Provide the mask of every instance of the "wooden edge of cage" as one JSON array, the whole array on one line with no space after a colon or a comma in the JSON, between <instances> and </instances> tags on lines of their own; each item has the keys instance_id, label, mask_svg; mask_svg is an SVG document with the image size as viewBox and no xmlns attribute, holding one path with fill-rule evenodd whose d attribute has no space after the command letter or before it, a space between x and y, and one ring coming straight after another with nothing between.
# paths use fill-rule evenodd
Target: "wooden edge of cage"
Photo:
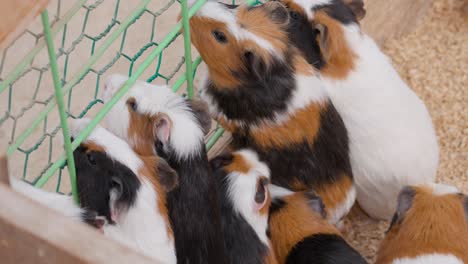
<instances>
[{"instance_id":1,"label":"wooden edge of cage","mask_svg":"<svg viewBox=\"0 0 468 264\"><path fill-rule=\"evenodd\" d=\"M4 184L0 182L0 255L3 263L40 263L58 264L66 263L70 264L77 263L135 263L148 264L157 262L137 253L137 252L106 237L86 225L74 221L14 191Z\"/></svg>"}]
</instances>

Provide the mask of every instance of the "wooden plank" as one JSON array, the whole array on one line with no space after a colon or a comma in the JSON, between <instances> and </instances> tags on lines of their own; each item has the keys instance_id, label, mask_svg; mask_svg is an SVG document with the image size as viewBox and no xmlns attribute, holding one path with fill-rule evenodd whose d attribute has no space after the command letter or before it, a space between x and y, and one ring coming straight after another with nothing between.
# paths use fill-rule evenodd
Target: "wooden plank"
<instances>
[{"instance_id":1,"label":"wooden plank","mask_svg":"<svg viewBox=\"0 0 468 264\"><path fill-rule=\"evenodd\" d=\"M47 6L48 0L0 0L0 50L8 46L12 42L23 32L36 16L42 12Z\"/></svg>"},{"instance_id":2,"label":"wooden plank","mask_svg":"<svg viewBox=\"0 0 468 264\"><path fill-rule=\"evenodd\" d=\"M431 6L433 0L364 0L365 3L366 15L362 22L363 30L375 39L377 43L382 44L388 39L399 38L411 32L420 23Z\"/></svg>"},{"instance_id":3,"label":"wooden plank","mask_svg":"<svg viewBox=\"0 0 468 264\"><path fill-rule=\"evenodd\" d=\"M1 262L6 264L15 263L55 264L96 263L138 263L147 264L156 262L128 248L113 241L83 224L76 222L29 199L17 193L0 182L0 250Z\"/></svg>"}]
</instances>

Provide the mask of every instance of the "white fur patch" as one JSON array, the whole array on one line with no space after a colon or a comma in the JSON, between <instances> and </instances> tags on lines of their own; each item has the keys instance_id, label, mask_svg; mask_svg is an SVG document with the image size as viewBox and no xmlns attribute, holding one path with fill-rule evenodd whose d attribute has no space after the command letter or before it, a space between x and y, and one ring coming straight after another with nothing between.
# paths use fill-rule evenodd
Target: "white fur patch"
<instances>
[{"instance_id":1,"label":"white fur patch","mask_svg":"<svg viewBox=\"0 0 468 264\"><path fill-rule=\"evenodd\" d=\"M356 189L353 185L349 190L346 196L346 198L344 202L340 204L337 208L335 208L332 210L327 210L329 222L335 225L338 224L341 219L348 214L354 204L356 200Z\"/></svg>"},{"instance_id":2,"label":"white fur patch","mask_svg":"<svg viewBox=\"0 0 468 264\"><path fill-rule=\"evenodd\" d=\"M270 171L266 164L260 161L256 153L250 150L241 150L234 153L241 155L251 168L249 172L245 174L238 172L233 172L228 175L229 186L228 190L228 194L237 212L242 215L255 231L259 238L265 245L269 246L269 240L266 234L268 223L268 215L261 215L255 205L255 198L257 182L260 177L265 177L270 178ZM267 195L270 195L267 190Z\"/></svg>"},{"instance_id":3,"label":"white fur patch","mask_svg":"<svg viewBox=\"0 0 468 264\"><path fill-rule=\"evenodd\" d=\"M455 256L446 254L427 254L429 255L424 255L413 258L403 258L397 259L392 262L392 264L464 264L464 262L460 259Z\"/></svg>"},{"instance_id":4,"label":"white fur patch","mask_svg":"<svg viewBox=\"0 0 468 264\"><path fill-rule=\"evenodd\" d=\"M331 2L331 0L293 0L294 3L303 8L303 10L307 15L310 20L314 18L314 14L312 9L317 6L330 4Z\"/></svg>"},{"instance_id":5,"label":"white fur patch","mask_svg":"<svg viewBox=\"0 0 468 264\"><path fill-rule=\"evenodd\" d=\"M434 183L432 185L433 190L433 194L437 196L441 196L449 194L455 194L460 193L460 190L456 187L444 184Z\"/></svg>"},{"instance_id":6,"label":"white fur patch","mask_svg":"<svg viewBox=\"0 0 468 264\"><path fill-rule=\"evenodd\" d=\"M357 56L354 70L343 80L322 77L323 82L334 105L341 116L348 131L350 146L350 158L357 191L357 199L362 208L372 217L382 219L390 219L395 211L398 193L405 185L420 185L432 183L436 176L439 152L437 140L431 118L424 104L400 77L393 67L389 58L382 53L374 41L362 32L357 25L349 25L343 27L347 43Z\"/></svg>"},{"instance_id":7,"label":"white fur patch","mask_svg":"<svg viewBox=\"0 0 468 264\"><path fill-rule=\"evenodd\" d=\"M128 140L131 145L137 145L138 138L130 138L127 131L129 126L130 119L126 102L131 97L135 99L138 113L154 116L160 113L164 113L168 115L172 122L172 126L170 134L170 143L177 153L179 158L187 158L193 155L200 153L204 136L203 131L198 123L197 119L188 106L186 101L166 86L156 86L138 80L134 85L121 99L112 109L106 117L106 124L108 129L123 139ZM116 92L121 85L126 81L127 77L120 75L111 75L106 83L110 86L103 92L103 100L107 102Z\"/></svg>"}]
</instances>

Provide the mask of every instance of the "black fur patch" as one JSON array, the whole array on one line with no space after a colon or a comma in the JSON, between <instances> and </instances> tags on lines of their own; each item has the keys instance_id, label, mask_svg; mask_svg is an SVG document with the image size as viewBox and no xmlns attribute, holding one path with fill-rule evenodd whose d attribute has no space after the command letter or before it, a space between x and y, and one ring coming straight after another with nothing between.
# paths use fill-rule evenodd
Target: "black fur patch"
<instances>
[{"instance_id":1,"label":"black fur patch","mask_svg":"<svg viewBox=\"0 0 468 264\"><path fill-rule=\"evenodd\" d=\"M308 264L312 263L329 264L363 264L367 263L365 259L342 238L336 235L328 234L317 234L306 238L297 244L288 255L286 262L288 264Z\"/></svg>"},{"instance_id":2,"label":"black fur patch","mask_svg":"<svg viewBox=\"0 0 468 264\"><path fill-rule=\"evenodd\" d=\"M307 186L312 188L336 182L343 174L352 177L352 172L349 157L349 142L345 126L340 116L331 102L328 102L320 116L321 120L321 126L315 140L313 146L307 142L299 144L292 144L286 148L278 149L264 149L254 143L248 135L248 131L244 133L234 134L232 146L236 148L244 148L249 147L254 149L258 153L261 160L267 163L270 168L272 183L294 190L292 182L295 179Z\"/></svg>"},{"instance_id":3,"label":"black fur patch","mask_svg":"<svg viewBox=\"0 0 468 264\"><path fill-rule=\"evenodd\" d=\"M106 217L107 221L112 224L111 214L109 204L110 192L114 187L115 181L120 181L122 190L120 197L116 200L116 206L120 209L127 209L133 205L136 199L137 193L140 186L140 182L135 174L129 168L117 161L113 160L104 153L95 151L87 153L85 148L80 146L74 152L74 158L76 169L78 194L80 202L80 206L86 210L96 212L97 215Z\"/></svg>"},{"instance_id":4,"label":"black fur patch","mask_svg":"<svg viewBox=\"0 0 468 264\"><path fill-rule=\"evenodd\" d=\"M242 83L241 87L226 89L219 87L210 82L207 88L207 92L214 100L217 107L231 120L238 120L246 122L250 124L254 124L264 119L271 119L279 112L285 111L287 107L287 103L290 99L295 89L294 69L291 66L291 57L287 55L285 61L281 61L277 59L268 67L261 62L257 62L254 70L251 63L245 62L248 67L247 72L240 72L232 73L240 79ZM263 79L258 79L259 74ZM253 54L246 57L257 55Z\"/></svg>"},{"instance_id":5,"label":"black fur patch","mask_svg":"<svg viewBox=\"0 0 468 264\"><path fill-rule=\"evenodd\" d=\"M463 205L465 213L465 217L468 222L468 196L464 196Z\"/></svg>"},{"instance_id":6,"label":"black fur patch","mask_svg":"<svg viewBox=\"0 0 468 264\"><path fill-rule=\"evenodd\" d=\"M307 62L313 66L317 69L321 69L325 66L325 62L321 53L319 45L317 41L318 32L311 24L306 16L301 14L294 11L290 11L290 22L287 27L289 41L299 49L302 53Z\"/></svg>"},{"instance_id":7,"label":"black fur patch","mask_svg":"<svg viewBox=\"0 0 468 264\"><path fill-rule=\"evenodd\" d=\"M263 264L266 256L269 250L267 246L263 244L252 227L235 209L229 196L228 189L229 180L226 177L227 175L223 168L220 168L215 171L215 177L217 182L219 198L221 205L222 228L223 230L225 251L228 258L228 263L235 264L241 263L252 264Z\"/></svg>"},{"instance_id":8,"label":"black fur patch","mask_svg":"<svg viewBox=\"0 0 468 264\"><path fill-rule=\"evenodd\" d=\"M223 237L221 223L220 208L215 180L208 159L202 139L199 143L200 153L193 155L188 159L180 159L174 149L170 146L163 146L160 141L155 142L156 151L158 155L166 159L168 163L177 173L179 177L179 185L167 194L167 206L172 227L174 232L177 263L197 264L212 263L226 263L226 257L223 245ZM190 131L187 131L187 135L190 136Z\"/></svg>"},{"instance_id":9,"label":"black fur patch","mask_svg":"<svg viewBox=\"0 0 468 264\"><path fill-rule=\"evenodd\" d=\"M355 15L349 6L348 6L341 0L332 0L331 4L327 4L314 7L312 11L322 10L322 9L331 17L337 20L343 24L346 25L353 23L358 23L357 19Z\"/></svg>"}]
</instances>

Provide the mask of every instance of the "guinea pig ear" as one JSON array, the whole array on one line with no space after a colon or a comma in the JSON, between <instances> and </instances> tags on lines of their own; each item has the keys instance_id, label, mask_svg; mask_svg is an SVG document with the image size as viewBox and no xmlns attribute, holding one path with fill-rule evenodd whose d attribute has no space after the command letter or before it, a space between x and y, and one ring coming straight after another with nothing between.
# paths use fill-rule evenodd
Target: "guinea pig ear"
<instances>
[{"instance_id":1,"label":"guinea pig ear","mask_svg":"<svg viewBox=\"0 0 468 264\"><path fill-rule=\"evenodd\" d=\"M465 213L465 218L468 223L468 196L464 195L463 205Z\"/></svg>"},{"instance_id":2,"label":"guinea pig ear","mask_svg":"<svg viewBox=\"0 0 468 264\"><path fill-rule=\"evenodd\" d=\"M154 134L157 139L164 145L165 145L169 142L171 129L172 129L172 121L168 115L164 113L159 113L161 114L158 114L155 120L154 127Z\"/></svg>"},{"instance_id":3,"label":"guinea pig ear","mask_svg":"<svg viewBox=\"0 0 468 264\"><path fill-rule=\"evenodd\" d=\"M366 15L366 11L364 7L364 3L363 0L344 0L344 3L351 9L355 16L358 21L362 20L365 16Z\"/></svg>"},{"instance_id":4,"label":"guinea pig ear","mask_svg":"<svg viewBox=\"0 0 468 264\"><path fill-rule=\"evenodd\" d=\"M210 164L213 171L215 171L226 166L227 166L232 163L233 157L232 153L228 152L225 152L221 154L210 160Z\"/></svg>"},{"instance_id":5,"label":"guinea pig ear","mask_svg":"<svg viewBox=\"0 0 468 264\"><path fill-rule=\"evenodd\" d=\"M324 205L323 201L320 196L319 196L313 191L309 191L305 193L305 194L307 198L307 203L310 208L315 212L322 216L324 220L327 216L325 204Z\"/></svg>"},{"instance_id":6,"label":"guinea pig ear","mask_svg":"<svg viewBox=\"0 0 468 264\"><path fill-rule=\"evenodd\" d=\"M275 23L279 25L285 25L289 23L289 18L290 20L288 8L280 2L278 1L270 1L266 3L263 6L267 12L271 20Z\"/></svg>"},{"instance_id":7,"label":"guinea pig ear","mask_svg":"<svg viewBox=\"0 0 468 264\"><path fill-rule=\"evenodd\" d=\"M210 115L208 106L204 101L197 99L191 99L193 100L189 101L193 111L199 121L205 135L211 130L212 120Z\"/></svg>"},{"instance_id":8,"label":"guinea pig ear","mask_svg":"<svg viewBox=\"0 0 468 264\"><path fill-rule=\"evenodd\" d=\"M179 178L177 173L164 159L160 158L157 165L159 178L160 183L166 192L168 192L172 190L178 186Z\"/></svg>"},{"instance_id":9,"label":"guinea pig ear","mask_svg":"<svg viewBox=\"0 0 468 264\"><path fill-rule=\"evenodd\" d=\"M403 188L398 197L398 201L396 211L396 215L394 221L398 222L399 223L403 220L406 215L407 211L412 207L413 201L416 194L416 192L411 186L407 186Z\"/></svg>"},{"instance_id":10,"label":"guinea pig ear","mask_svg":"<svg viewBox=\"0 0 468 264\"><path fill-rule=\"evenodd\" d=\"M315 24L315 29L317 33L317 41L321 51L323 57L326 63L328 61L331 55L330 46L329 34L327 26L323 24Z\"/></svg>"}]
</instances>

